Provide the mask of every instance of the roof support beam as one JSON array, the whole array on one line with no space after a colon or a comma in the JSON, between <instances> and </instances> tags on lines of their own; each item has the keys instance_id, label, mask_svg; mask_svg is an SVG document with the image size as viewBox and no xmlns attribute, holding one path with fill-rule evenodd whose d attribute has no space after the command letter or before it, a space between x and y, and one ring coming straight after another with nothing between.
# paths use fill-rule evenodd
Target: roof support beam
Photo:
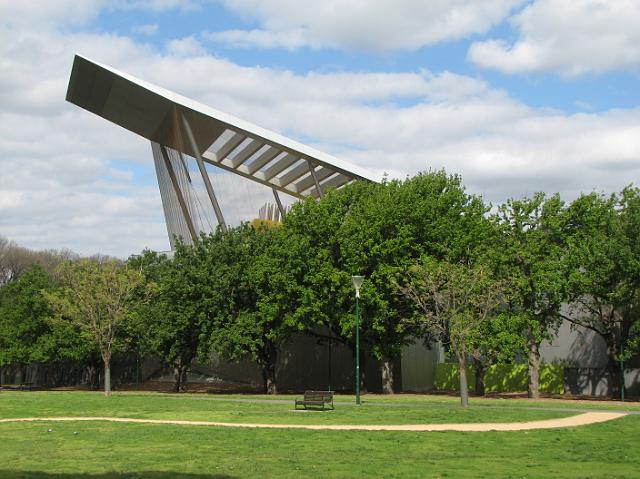
<instances>
[{"instance_id":1,"label":"roof support beam","mask_svg":"<svg viewBox=\"0 0 640 479\"><path fill-rule=\"evenodd\" d=\"M186 224L190 234L194 243L199 239L195 229L185 201L181 191L174 171L165 146L160 145L161 153L175 193Z\"/></svg>"},{"instance_id":2,"label":"roof support beam","mask_svg":"<svg viewBox=\"0 0 640 479\"><path fill-rule=\"evenodd\" d=\"M300 193L304 192L316 184L316 179L319 183L330 177L334 174L334 171L324 167L319 168L321 169L315 170L314 168L315 178L313 175L309 175L297 182L292 185L294 189Z\"/></svg>"},{"instance_id":3,"label":"roof support beam","mask_svg":"<svg viewBox=\"0 0 640 479\"><path fill-rule=\"evenodd\" d=\"M224 163L219 163L212 152L207 151L203 154L203 158L207 163L238 175L268 187L277 189L281 192L301 199L305 198L296 192L283 187L278 183L277 179L273 179L271 182L262 180L259 176L251 175L246 171L245 172L246 167L242 166L237 169L234 169L228 166Z\"/></svg>"},{"instance_id":4,"label":"roof support beam","mask_svg":"<svg viewBox=\"0 0 640 479\"><path fill-rule=\"evenodd\" d=\"M274 182L280 186L285 187L294 181L303 176L309 172L308 167L305 159L301 164L295 167L283 175L282 177L274 179Z\"/></svg>"},{"instance_id":5,"label":"roof support beam","mask_svg":"<svg viewBox=\"0 0 640 479\"><path fill-rule=\"evenodd\" d=\"M265 144L257 140L253 140L244 147L231 159L226 159L225 163L229 164L232 168L236 168L241 165L245 162Z\"/></svg>"},{"instance_id":6,"label":"roof support beam","mask_svg":"<svg viewBox=\"0 0 640 479\"><path fill-rule=\"evenodd\" d=\"M323 193L321 188L319 182L318 178L316 174L315 167L312 163L311 160L307 160L308 167L315 184L318 195L321 199L323 197Z\"/></svg>"},{"instance_id":7,"label":"roof support beam","mask_svg":"<svg viewBox=\"0 0 640 479\"><path fill-rule=\"evenodd\" d=\"M220 161L223 161L229 154L244 141L246 137L242 134L236 132L215 152L219 162Z\"/></svg>"},{"instance_id":8,"label":"roof support beam","mask_svg":"<svg viewBox=\"0 0 640 479\"><path fill-rule=\"evenodd\" d=\"M223 231L226 232L227 228L225 221L207 172L201 155L197 147L193 133L188 121L184 115L180 115L186 132L187 138L195 154L198 166L208 195L213 207L218 223Z\"/></svg>"},{"instance_id":9,"label":"roof support beam","mask_svg":"<svg viewBox=\"0 0 640 479\"><path fill-rule=\"evenodd\" d=\"M285 211L280 199L277 188L272 188L272 189L276 203L280 213L281 218L284 219L285 215Z\"/></svg>"},{"instance_id":10,"label":"roof support beam","mask_svg":"<svg viewBox=\"0 0 640 479\"><path fill-rule=\"evenodd\" d=\"M269 180L296 162L299 158L294 155L288 153L272 165L264 172L264 179Z\"/></svg>"},{"instance_id":11,"label":"roof support beam","mask_svg":"<svg viewBox=\"0 0 640 479\"><path fill-rule=\"evenodd\" d=\"M333 176L323 183L322 182L321 186L323 193L329 188L338 188L348 183L352 179L340 173L336 174L338 175Z\"/></svg>"},{"instance_id":12,"label":"roof support beam","mask_svg":"<svg viewBox=\"0 0 640 479\"><path fill-rule=\"evenodd\" d=\"M282 151L272 146L271 145L268 149L261 154L248 165L248 171L249 175L253 175L261 168L280 154Z\"/></svg>"}]
</instances>

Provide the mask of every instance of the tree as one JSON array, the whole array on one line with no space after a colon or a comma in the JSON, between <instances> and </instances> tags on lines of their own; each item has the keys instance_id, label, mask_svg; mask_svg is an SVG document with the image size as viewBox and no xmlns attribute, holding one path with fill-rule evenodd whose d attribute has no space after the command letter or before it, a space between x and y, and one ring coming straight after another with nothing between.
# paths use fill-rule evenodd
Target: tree
<instances>
[{"instance_id":1,"label":"tree","mask_svg":"<svg viewBox=\"0 0 640 479\"><path fill-rule=\"evenodd\" d=\"M19 246L12 241L0 236L0 286L9 282L17 280L22 274L30 270L34 264L38 264L49 275L55 277L55 269L59 263L63 261L77 258L76 254L68 250L55 250L33 251Z\"/></svg>"},{"instance_id":2,"label":"tree","mask_svg":"<svg viewBox=\"0 0 640 479\"><path fill-rule=\"evenodd\" d=\"M34 362L61 363L66 360L78 361L87 365L91 377L91 373L97 351L96 347L82 336L78 328L68 322L57 321L53 316L46 293L54 290L56 282L38 262L18 278L0 288L0 367L12 364L22 368L26 365Z\"/></svg>"},{"instance_id":3,"label":"tree","mask_svg":"<svg viewBox=\"0 0 640 479\"><path fill-rule=\"evenodd\" d=\"M484 216L488 209L480 198L467 194L458 176L451 176L442 171L419 174L402 182L396 181L371 186L368 194L362 195L346 217L338 233L345 269L365 276L367 280L363 288L363 307L369 328L366 334L372 345L372 352L381 362L383 392L392 394L394 387L392 360L400 357L402 347L419 333L403 320L411 313L411 305L395 292L394 284L405 269L423 255L427 255L457 263L471 261L487 232L489 225Z\"/></svg>"},{"instance_id":4,"label":"tree","mask_svg":"<svg viewBox=\"0 0 640 479\"><path fill-rule=\"evenodd\" d=\"M201 262L200 286L205 294L203 304L206 309L207 323L210 327L209 335L212 348L224 358L232 360L250 358L257 362L262 372L265 392L274 395L277 391L276 364L281 347L290 340L291 334L304 328L299 316L295 314L300 279L293 270L299 270L300 259L291 255L286 234L282 228L254 228L248 225L244 225L206 237L195 247L195 253L205 260Z\"/></svg>"},{"instance_id":5,"label":"tree","mask_svg":"<svg viewBox=\"0 0 640 479\"><path fill-rule=\"evenodd\" d=\"M49 305L42 292L51 288L52 284L51 278L37 263L18 279L7 284L0 288L0 367L14 364L22 367L32 362L47 359L41 339L50 329L46 319L50 313Z\"/></svg>"},{"instance_id":6,"label":"tree","mask_svg":"<svg viewBox=\"0 0 640 479\"><path fill-rule=\"evenodd\" d=\"M473 350L473 345L478 343L478 337L484 333L483 326L487 319L497 308L505 303L506 286L491 277L485 268L463 264L455 264L428 258L409 269L406 283L397 287L416 307L418 312L413 320L437 337L448 344L458 361L459 369L461 404L463 408L468 406L467 357Z\"/></svg>"},{"instance_id":7,"label":"tree","mask_svg":"<svg viewBox=\"0 0 640 479\"><path fill-rule=\"evenodd\" d=\"M286 250L291 258L296 258L299 262L296 274L299 294L289 296L296 302L295 313L300 322L308 326L307 332L313 336L341 343L349 347L355 356L355 327L353 291L351 275L360 273L348 269L344 262L344 256L337 232L355 204L364 196L370 193L372 185L362 182L358 182L342 189L328 191L320 201L311 198L295 204L287 216L282 227L287 239ZM361 325L363 346L370 343L364 333L368 328L366 311ZM361 365L364 358L364 346L361 350ZM366 289L361 291L364 298Z\"/></svg>"},{"instance_id":8,"label":"tree","mask_svg":"<svg viewBox=\"0 0 640 479\"><path fill-rule=\"evenodd\" d=\"M522 318L510 313L506 306L488 315L485 321L480 324L478 333L469 340L470 355L473 360L475 372L475 394L481 396L485 395L485 376L488 369L491 365L498 364L511 363L527 347L522 333L523 329Z\"/></svg>"},{"instance_id":9,"label":"tree","mask_svg":"<svg viewBox=\"0 0 640 479\"><path fill-rule=\"evenodd\" d=\"M8 283L16 280L25 272L31 269L32 265L37 262L37 257L33 252L25 248L19 246L13 242L2 238L0 245L0 285Z\"/></svg>"},{"instance_id":10,"label":"tree","mask_svg":"<svg viewBox=\"0 0 640 479\"><path fill-rule=\"evenodd\" d=\"M640 189L627 187L618 195L605 196L594 193L580 196L569 207L570 240L571 244L569 278L574 295L571 313L565 317L570 323L592 330L604 339L607 349L609 374L611 379L611 391L615 396L619 393L622 380L618 363L633 352L640 331L638 311L640 300Z\"/></svg>"},{"instance_id":11,"label":"tree","mask_svg":"<svg viewBox=\"0 0 640 479\"><path fill-rule=\"evenodd\" d=\"M562 319L561 307L570 297L566 274L566 224L565 206L558 195L547 197L542 193L537 193L533 197L520 200L510 200L499 208L498 214L494 218L500 229L500 234L496 236L496 247L492 248L494 268L498 276L509 281L513 289L509 305L511 314L523 320L523 330L528 353L528 397L539 398L540 345L543 340L550 338L552 332L557 329Z\"/></svg>"},{"instance_id":12,"label":"tree","mask_svg":"<svg viewBox=\"0 0 640 479\"><path fill-rule=\"evenodd\" d=\"M59 289L45 295L59 320L66 320L77 326L83 334L87 335L94 341L100 352L104 367L104 389L106 397L111 395L111 374L110 369L112 356L127 322L134 312L140 297L140 291L144 286L144 278L140 273L113 260L104 262L84 259L76 262L66 262L61 264L58 269L61 285Z\"/></svg>"},{"instance_id":13,"label":"tree","mask_svg":"<svg viewBox=\"0 0 640 479\"><path fill-rule=\"evenodd\" d=\"M487 209L481 199L467 194L459 178L440 171L420 174L404 181L390 181L377 184L360 182L336 191L327 192L318 203L312 199L294 207L283 225L303 248L301 253L305 258L306 272L303 276L304 293L301 307L311 323L314 319L324 325L346 344L353 348L355 327L352 275L364 275L366 279L361 289L362 320L361 327L363 344L380 362L383 392L390 393L394 390L393 361L399 357L403 346L411 341L419 333L412 324L402 320L411 313L411 304L396 294L393 284L414 261L426 254L454 261L467 261L481 242L489 223L484 216Z\"/></svg>"},{"instance_id":14,"label":"tree","mask_svg":"<svg viewBox=\"0 0 640 479\"><path fill-rule=\"evenodd\" d=\"M153 301L140 303L139 313L131 326L131 331L143 352L157 355L173 368L174 376L174 390L177 392L186 390L186 376L193 361L201 352L204 357L208 351L205 338L207 312L204 307L206 290L201 288L207 282L198 276L204 274L201 267L203 259L198 256L199 249L178 242L173 259L147 250L141 255L129 259L128 264L143 273L147 286L154 290Z\"/></svg>"}]
</instances>

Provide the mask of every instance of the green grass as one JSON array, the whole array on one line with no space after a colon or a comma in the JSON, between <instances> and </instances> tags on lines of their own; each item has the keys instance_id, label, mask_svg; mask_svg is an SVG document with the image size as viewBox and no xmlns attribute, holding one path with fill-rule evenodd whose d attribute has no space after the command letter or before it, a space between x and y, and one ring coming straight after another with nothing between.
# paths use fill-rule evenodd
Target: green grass
<instances>
[{"instance_id":1,"label":"green grass","mask_svg":"<svg viewBox=\"0 0 640 479\"><path fill-rule=\"evenodd\" d=\"M624 402L607 400L561 399L547 398L536 400L520 397L509 397L505 398L491 397L476 397L472 396L469 401L473 407L522 408L535 408L581 410L606 410L626 412L640 412L640 402L634 401L628 401ZM460 401L459 397L437 394L433 395L408 393L392 395L366 394L361 397L364 405L387 405L394 406L399 405L415 407L434 407L438 406L449 407L457 406ZM297 396L288 394L273 395L245 394L241 395L216 394L214 398L219 399L227 398L236 400L239 398L243 400L253 399L277 401L292 400ZM335 402L353 404L355 400L354 395L335 395ZM184 396L202 397L202 394L187 394Z\"/></svg>"},{"instance_id":2,"label":"green grass","mask_svg":"<svg viewBox=\"0 0 640 479\"><path fill-rule=\"evenodd\" d=\"M571 412L528 410L524 411L501 408L478 408L460 409L455 402L416 405L396 400L393 407L364 403L361 407L338 405L334 411L315 411L293 410L293 397L283 401L238 402L229 397L224 400L214 400L202 395L181 396L177 395L119 393L107 399L101 393L73 392L33 392L29 393L3 392L0 398L0 417L107 416L152 419L204 420L209 421L297 424L396 424L474 422L513 422L567 417Z\"/></svg>"},{"instance_id":3,"label":"green grass","mask_svg":"<svg viewBox=\"0 0 640 479\"><path fill-rule=\"evenodd\" d=\"M330 431L276 430L93 422L63 423L0 423L0 478L19 478L54 479L123 477L141 479L179 478L200 479L239 477L459 477L463 478L502 477L631 478L640 476L640 415L631 415L611 422L575 428L521 432L460 433L456 432L424 433L375 431ZM372 423L451 422L509 420L518 421L559 416L555 411L527 410L522 400L499 400L504 407L472 407L480 400L473 401L470 411L460 411L454 398L412 397L373 398L362 407L340 406L332 413L292 413L290 404L277 401L255 404L244 402L206 400L207 396L145 394L119 394L109 399L93 393L2 393L0 397L0 417L98 415L161 418L313 423L331 422Z\"/></svg>"}]
</instances>

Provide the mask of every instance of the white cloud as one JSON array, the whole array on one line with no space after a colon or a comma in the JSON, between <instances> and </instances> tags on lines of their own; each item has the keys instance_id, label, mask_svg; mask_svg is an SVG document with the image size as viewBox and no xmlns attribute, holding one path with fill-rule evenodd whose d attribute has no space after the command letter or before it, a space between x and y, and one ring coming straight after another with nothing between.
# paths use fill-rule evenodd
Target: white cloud
<instances>
[{"instance_id":1,"label":"white cloud","mask_svg":"<svg viewBox=\"0 0 640 479\"><path fill-rule=\"evenodd\" d=\"M301 29L274 32L260 29L244 30L235 29L218 32L204 32L202 37L213 42L225 44L234 48L240 48L244 49L255 48L267 49L282 48L289 50L295 50L305 46L309 46L313 48L320 48L321 44L309 39L305 31Z\"/></svg>"},{"instance_id":2,"label":"white cloud","mask_svg":"<svg viewBox=\"0 0 640 479\"><path fill-rule=\"evenodd\" d=\"M167 44L167 50L169 54L181 57L191 57L204 55L206 51L200 42L192 36L170 40Z\"/></svg>"},{"instance_id":3,"label":"white cloud","mask_svg":"<svg viewBox=\"0 0 640 479\"><path fill-rule=\"evenodd\" d=\"M259 22L262 28L247 31L235 30L212 33L210 38L233 46L245 48L251 46L262 48L284 47L290 49L297 48L304 45L314 47L324 46L380 52L400 50L413 50L440 42L459 39L475 33L481 33L503 20L515 6L522 4L524 0L485 0L472 2L467 0L377 0L373 1L329 0L311 3L294 0L221 0L227 8Z\"/></svg>"},{"instance_id":4,"label":"white cloud","mask_svg":"<svg viewBox=\"0 0 640 479\"><path fill-rule=\"evenodd\" d=\"M135 33L139 33L145 35L154 35L158 30L159 26L156 24L139 24L141 25L136 25L132 27L132 31Z\"/></svg>"},{"instance_id":5,"label":"white cloud","mask_svg":"<svg viewBox=\"0 0 640 479\"><path fill-rule=\"evenodd\" d=\"M613 70L637 70L640 66L640 3L636 0L536 0L510 19L511 26L518 31L518 38L513 44L502 40L491 40L474 43L469 49L468 58L481 67L494 69L507 73L554 71L566 76L573 76L588 73L600 73Z\"/></svg>"},{"instance_id":6,"label":"white cloud","mask_svg":"<svg viewBox=\"0 0 640 479\"><path fill-rule=\"evenodd\" d=\"M59 0L51 1L29 0L0 0L0 23L30 27L44 25L65 24L82 24L96 17L102 7L108 4L107 0L84 0L79 2L75 0Z\"/></svg>"},{"instance_id":7,"label":"white cloud","mask_svg":"<svg viewBox=\"0 0 640 479\"><path fill-rule=\"evenodd\" d=\"M146 246L166 250L168 243L148 142L64 101L73 54L77 52L266 127L314 142L329 152L381 174L386 171L399 177L429 168L443 168L461 174L472 191L485 193L494 202L540 190L562 192L567 198L590 189L618 190L640 174L640 108L571 115L547 109L530 108L478 79L447 72L353 73L317 73L297 74L281 69L241 66L200 51L196 40L183 39L163 52L121 36L98 34L63 34L52 31L9 31L0 29L0 161L0 233L30 247L69 247L84 253L100 252L125 256ZM215 178L220 197L238 193L244 201L254 193L231 187Z\"/></svg>"},{"instance_id":8,"label":"white cloud","mask_svg":"<svg viewBox=\"0 0 640 479\"><path fill-rule=\"evenodd\" d=\"M0 0L0 24L9 25L15 27L34 28L44 26L51 27L63 25L82 25L96 18L102 9L119 10L137 10L158 12L171 10L188 11L198 10L206 0L71 0Z\"/></svg>"}]
</instances>

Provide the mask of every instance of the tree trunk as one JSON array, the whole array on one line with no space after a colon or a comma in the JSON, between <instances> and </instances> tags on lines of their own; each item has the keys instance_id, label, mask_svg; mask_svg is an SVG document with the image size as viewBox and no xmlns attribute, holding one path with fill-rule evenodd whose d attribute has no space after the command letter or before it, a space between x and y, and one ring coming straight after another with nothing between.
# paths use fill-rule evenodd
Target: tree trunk
<instances>
[{"instance_id":1,"label":"tree trunk","mask_svg":"<svg viewBox=\"0 0 640 479\"><path fill-rule=\"evenodd\" d=\"M485 396L485 376L487 368L485 364L480 360L474 358L475 374L475 394L479 396Z\"/></svg>"},{"instance_id":2,"label":"tree trunk","mask_svg":"<svg viewBox=\"0 0 640 479\"><path fill-rule=\"evenodd\" d=\"M174 364L174 392L178 392L186 390L186 371L187 367L179 362Z\"/></svg>"},{"instance_id":3,"label":"tree trunk","mask_svg":"<svg viewBox=\"0 0 640 479\"><path fill-rule=\"evenodd\" d=\"M619 350L618 345L612 335L608 337L603 336L607 344L607 353L608 357L607 370L609 378L609 393L612 398L621 398L621 387L622 375L620 370L619 355Z\"/></svg>"},{"instance_id":4,"label":"tree trunk","mask_svg":"<svg viewBox=\"0 0 640 479\"><path fill-rule=\"evenodd\" d=\"M463 408L467 408L469 404L468 397L468 387L467 374L466 359L463 353L462 355L458 355L459 367L459 375L460 389L461 405Z\"/></svg>"},{"instance_id":5,"label":"tree trunk","mask_svg":"<svg viewBox=\"0 0 640 479\"><path fill-rule=\"evenodd\" d=\"M386 356L382 358L381 364L382 386L382 390L383 394L394 394L394 367L393 363L391 359Z\"/></svg>"},{"instance_id":6,"label":"tree trunk","mask_svg":"<svg viewBox=\"0 0 640 479\"><path fill-rule=\"evenodd\" d=\"M532 332L529 332L527 337L528 355L528 397L536 399L540 397L539 385L540 363L540 354L539 349L540 343L536 339Z\"/></svg>"},{"instance_id":7,"label":"tree trunk","mask_svg":"<svg viewBox=\"0 0 640 479\"><path fill-rule=\"evenodd\" d=\"M275 364L270 363L262 367L263 380L264 384L264 392L267 394L277 394L277 386L275 372Z\"/></svg>"},{"instance_id":8,"label":"tree trunk","mask_svg":"<svg viewBox=\"0 0 640 479\"><path fill-rule=\"evenodd\" d=\"M104 360L104 393L107 397L111 396L111 379L110 360L108 360L110 359Z\"/></svg>"},{"instance_id":9,"label":"tree trunk","mask_svg":"<svg viewBox=\"0 0 640 479\"><path fill-rule=\"evenodd\" d=\"M87 367L87 379L90 390L98 390L100 386L98 378L98 370L95 364L89 364Z\"/></svg>"},{"instance_id":10,"label":"tree trunk","mask_svg":"<svg viewBox=\"0 0 640 479\"><path fill-rule=\"evenodd\" d=\"M174 383L173 390L176 394L180 391L181 381L181 375L180 371L178 367L174 365L173 369L174 377Z\"/></svg>"},{"instance_id":11,"label":"tree trunk","mask_svg":"<svg viewBox=\"0 0 640 479\"><path fill-rule=\"evenodd\" d=\"M26 374L27 382L34 384L38 384L38 371L39 367L37 362L32 362L34 363L29 363L26 370Z\"/></svg>"},{"instance_id":12,"label":"tree trunk","mask_svg":"<svg viewBox=\"0 0 640 479\"><path fill-rule=\"evenodd\" d=\"M22 384L25 382L24 373L24 369L22 364L17 364L15 370L14 382L18 384Z\"/></svg>"},{"instance_id":13,"label":"tree trunk","mask_svg":"<svg viewBox=\"0 0 640 479\"><path fill-rule=\"evenodd\" d=\"M610 395L613 399L617 399L621 398L621 386L622 376L619 361L609 359L607 366L608 375L610 379L609 390Z\"/></svg>"}]
</instances>

